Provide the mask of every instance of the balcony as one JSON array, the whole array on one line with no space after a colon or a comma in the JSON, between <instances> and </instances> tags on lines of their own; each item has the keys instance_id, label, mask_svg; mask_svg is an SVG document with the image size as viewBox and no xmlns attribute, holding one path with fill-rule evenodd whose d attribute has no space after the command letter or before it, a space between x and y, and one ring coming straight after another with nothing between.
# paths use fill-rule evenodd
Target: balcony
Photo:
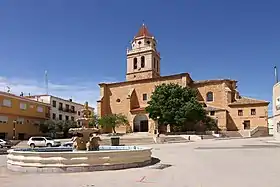
<instances>
[{"instance_id":1,"label":"balcony","mask_svg":"<svg viewBox=\"0 0 280 187\"><path fill-rule=\"evenodd\" d=\"M61 109L65 112L74 113L76 113L76 110L74 110L69 108L68 108Z\"/></svg>"},{"instance_id":2,"label":"balcony","mask_svg":"<svg viewBox=\"0 0 280 187\"><path fill-rule=\"evenodd\" d=\"M69 108L65 108L64 111L65 112L70 112L70 109Z\"/></svg>"}]
</instances>

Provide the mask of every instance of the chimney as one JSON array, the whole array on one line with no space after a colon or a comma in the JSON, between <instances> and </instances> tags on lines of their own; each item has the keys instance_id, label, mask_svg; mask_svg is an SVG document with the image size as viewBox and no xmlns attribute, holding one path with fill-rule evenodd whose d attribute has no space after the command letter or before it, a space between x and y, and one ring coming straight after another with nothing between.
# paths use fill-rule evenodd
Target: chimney
<instances>
[{"instance_id":1,"label":"chimney","mask_svg":"<svg viewBox=\"0 0 280 187\"><path fill-rule=\"evenodd\" d=\"M277 68L278 67L274 66L274 72L275 80L275 84L278 83L278 73Z\"/></svg>"}]
</instances>

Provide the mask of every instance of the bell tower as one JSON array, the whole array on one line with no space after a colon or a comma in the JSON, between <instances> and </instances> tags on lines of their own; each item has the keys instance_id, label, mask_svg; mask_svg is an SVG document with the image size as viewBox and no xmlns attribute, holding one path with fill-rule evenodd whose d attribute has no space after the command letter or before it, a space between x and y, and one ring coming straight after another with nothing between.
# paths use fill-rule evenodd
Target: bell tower
<instances>
[{"instance_id":1,"label":"bell tower","mask_svg":"<svg viewBox=\"0 0 280 187\"><path fill-rule=\"evenodd\" d=\"M156 50L157 44L156 39L149 32L145 24L143 24L131 43L131 48L127 50L127 67L126 80L128 81L144 79L155 78L160 76L160 53Z\"/></svg>"}]
</instances>

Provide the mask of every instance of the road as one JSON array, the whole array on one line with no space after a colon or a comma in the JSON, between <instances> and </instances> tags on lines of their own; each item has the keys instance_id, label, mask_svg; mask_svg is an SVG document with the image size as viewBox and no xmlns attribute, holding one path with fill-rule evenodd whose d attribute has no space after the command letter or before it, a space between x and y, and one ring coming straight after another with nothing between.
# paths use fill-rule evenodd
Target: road
<instances>
[{"instance_id":1,"label":"road","mask_svg":"<svg viewBox=\"0 0 280 187\"><path fill-rule=\"evenodd\" d=\"M0 155L0 167L6 167L6 155Z\"/></svg>"},{"instance_id":2,"label":"road","mask_svg":"<svg viewBox=\"0 0 280 187\"><path fill-rule=\"evenodd\" d=\"M139 186L162 187L169 187L171 186L182 187L247 187L251 186L258 187L262 187L266 186L273 187L279 187L280 165L279 159L280 151L280 145L276 144L268 143L266 139L236 139L234 140L204 140L195 142L180 144L159 144L151 145L153 148L153 156L161 160L160 164L166 164L170 166L163 169L158 169L153 166L135 169L131 169L115 171L89 172L79 173L65 173L31 174L13 173L6 170L5 167L6 156L0 156L0 175L1 187L51 187L59 187L63 186L72 187L116 187L120 186L125 187Z\"/></svg>"}]
</instances>

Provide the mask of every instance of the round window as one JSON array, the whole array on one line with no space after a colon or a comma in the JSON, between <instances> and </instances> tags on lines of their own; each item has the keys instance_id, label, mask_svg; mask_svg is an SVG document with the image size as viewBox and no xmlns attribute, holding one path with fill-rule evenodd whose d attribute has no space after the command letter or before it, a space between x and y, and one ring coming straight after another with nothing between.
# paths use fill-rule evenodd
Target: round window
<instances>
[{"instance_id":1,"label":"round window","mask_svg":"<svg viewBox=\"0 0 280 187\"><path fill-rule=\"evenodd\" d=\"M147 41L147 44L150 44L150 41Z\"/></svg>"},{"instance_id":2,"label":"round window","mask_svg":"<svg viewBox=\"0 0 280 187\"><path fill-rule=\"evenodd\" d=\"M138 43L140 46L141 42L141 41L139 41Z\"/></svg>"},{"instance_id":3,"label":"round window","mask_svg":"<svg viewBox=\"0 0 280 187\"><path fill-rule=\"evenodd\" d=\"M119 97L116 101L116 102L120 102L120 101Z\"/></svg>"}]
</instances>

